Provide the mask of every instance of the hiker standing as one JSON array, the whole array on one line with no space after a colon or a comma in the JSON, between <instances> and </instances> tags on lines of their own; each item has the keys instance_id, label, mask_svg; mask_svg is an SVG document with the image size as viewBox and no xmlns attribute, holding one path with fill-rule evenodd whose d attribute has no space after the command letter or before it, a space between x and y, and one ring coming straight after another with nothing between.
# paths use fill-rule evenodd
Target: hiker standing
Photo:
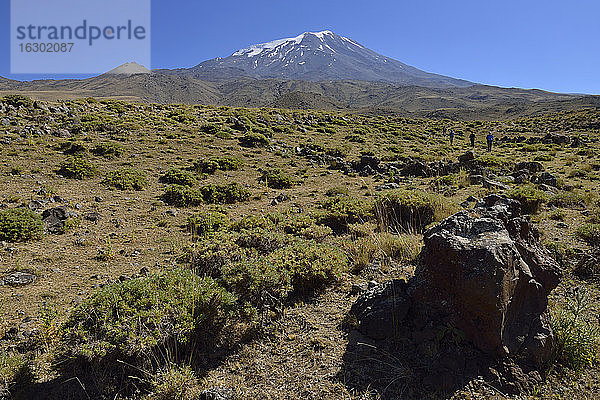
<instances>
[{"instance_id":1,"label":"hiker standing","mask_svg":"<svg viewBox=\"0 0 600 400\"><path fill-rule=\"evenodd\" d=\"M491 152L492 148L492 145L494 138L493 134L491 132L487 135L486 140L487 138L487 151L490 152Z\"/></svg>"},{"instance_id":2,"label":"hiker standing","mask_svg":"<svg viewBox=\"0 0 600 400\"><path fill-rule=\"evenodd\" d=\"M453 142L455 134L453 130L450 130L449 136L450 140L450 144L453 145Z\"/></svg>"},{"instance_id":3,"label":"hiker standing","mask_svg":"<svg viewBox=\"0 0 600 400\"><path fill-rule=\"evenodd\" d=\"M475 134L473 133L472 132L469 136L472 148L476 147L475 146Z\"/></svg>"}]
</instances>

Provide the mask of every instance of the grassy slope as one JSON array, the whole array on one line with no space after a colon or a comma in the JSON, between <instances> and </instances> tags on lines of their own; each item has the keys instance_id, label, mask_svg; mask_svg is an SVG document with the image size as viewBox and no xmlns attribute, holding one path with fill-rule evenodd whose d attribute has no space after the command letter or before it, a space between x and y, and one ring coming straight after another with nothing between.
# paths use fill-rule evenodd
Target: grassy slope
<instances>
[{"instance_id":1,"label":"grassy slope","mask_svg":"<svg viewBox=\"0 0 600 400\"><path fill-rule=\"evenodd\" d=\"M501 145L494 150L492 161L511 169L514 162L530 161L540 156L551 156L541 163L574 191L585 198L588 209L598 209L597 185L600 178L600 114L590 111L551 115L529 119L493 122L434 120L301 111L194 106L165 106L77 101L66 103L70 114L29 109L7 114L16 125L0 128L0 136L11 140L0 148L1 160L2 203L9 207L54 195L62 197L69 209L82 215L96 210L103 217L97 222L83 220L63 235L47 235L39 241L6 245L2 255L1 277L14 270L30 270L40 277L34 284L16 288L0 285L0 338L9 327L22 325L21 331L41 326L40 305L47 301L58 309L60 321L74 304L96 292L99 284L138 272L144 266L154 272L177 264L183 248L191 243L185 225L188 215L207 206L176 210L159 200L164 186L157 180L168 167L190 167L197 159L226 154L244 159L246 165L238 171L217 171L202 183L245 183L253 195L250 201L223 207L232 220L294 206L307 212L316 209L330 187L347 187L354 197L371 200L385 177L348 176L295 155L293 147L313 143L327 150L340 150L350 160L357 159L362 151L371 151L381 158L408 156L429 160L454 160L467 149L467 130L478 133L477 156L485 155L481 139L490 128L498 132L496 136L540 136L549 131L588 137L588 144L579 149L553 145ZM387 386L404 372L387 355L372 355L381 362L380 381L371 388L360 385L361 379L375 379L358 364L343 363L349 334L342 328L345 315L356 296L349 295L351 283L409 275L413 267L392 261L355 275L347 274L341 284L332 288L311 303L295 305L270 327L271 333L244 346L205 376L202 386L234 385L245 399L268 393L271 398L375 398L377 390L385 397L391 395ZM48 135L20 135L24 127L70 128L87 120L87 129L76 138L89 149L99 142L113 141L123 146L123 155L112 160L89 154L85 156L98 165L99 175L82 181L63 178L55 172L66 156L56 147L67 140ZM539 222L546 242L558 241L568 247L589 252L588 246L576 237L575 231L587 218L580 208L564 208L565 227L550 218L551 210L545 207L534 219ZM590 396L598 394L597 366L578 376L560 369L543 389L565 399L582 390ZM484 187L467 185L459 173L450 185L435 183L433 178L408 178L400 185L409 189L420 188L444 196L458 204L471 195L482 196L488 192ZM101 182L108 172L127 165L145 171L150 185L143 191L120 191L107 188ZM229 129L231 116L247 117L254 128L272 135L270 148L243 148L237 143L241 133ZM281 168L302 184L283 190L270 189L258 180L265 166ZM582 284L592 289L595 311L600 304L596 284L579 281L568 273L564 282L557 290L553 302L562 303L567 288ZM52 377L44 349L31 354L39 368L39 379ZM223 138L200 131L208 123L224 128L232 136ZM459 132L454 147L450 147L440 132L445 127ZM292 199L273 206L270 201L283 191ZM364 138L363 144L345 140L350 133ZM350 243L350 236L326 239L336 243ZM106 260L96 258L101 252L111 254ZM184 114L183 123L172 118ZM572 387L560 393L559 387ZM42 187L46 194L37 194Z\"/></svg>"}]
</instances>

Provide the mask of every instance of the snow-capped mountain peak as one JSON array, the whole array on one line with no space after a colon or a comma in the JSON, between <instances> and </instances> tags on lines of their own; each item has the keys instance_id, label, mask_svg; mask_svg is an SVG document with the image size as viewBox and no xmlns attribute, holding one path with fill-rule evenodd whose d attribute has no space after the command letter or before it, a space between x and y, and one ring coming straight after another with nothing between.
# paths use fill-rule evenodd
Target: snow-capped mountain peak
<instances>
[{"instance_id":1,"label":"snow-capped mountain peak","mask_svg":"<svg viewBox=\"0 0 600 400\"><path fill-rule=\"evenodd\" d=\"M285 79L314 81L351 80L393 82L401 84L439 87L460 86L469 86L468 82L428 73L379 54L349 38L340 36L329 30L316 32L305 32L295 37L274 40L269 42L253 45L237 51L228 57L209 60L180 73L206 79L226 79L234 77L250 77L260 79Z\"/></svg>"},{"instance_id":2,"label":"snow-capped mountain peak","mask_svg":"<svg viewBox=\"0 0 600 400\"><path fill-rule=\"evenodd\" d=\"M311 35L316 37L323 41L326 36L329 35L334 36L333 32L326 30L325 31L315 32L305 32L300 35L293 38L288 38L280 39L260 44L256 44L240 50L232 54L232 56L239 56L244 55L248 57L252 57L260 54L264 51L273 50L281 46L292 45L296 45L301 44L304 39L307 35Z\"/></svg>"}]
</instances>

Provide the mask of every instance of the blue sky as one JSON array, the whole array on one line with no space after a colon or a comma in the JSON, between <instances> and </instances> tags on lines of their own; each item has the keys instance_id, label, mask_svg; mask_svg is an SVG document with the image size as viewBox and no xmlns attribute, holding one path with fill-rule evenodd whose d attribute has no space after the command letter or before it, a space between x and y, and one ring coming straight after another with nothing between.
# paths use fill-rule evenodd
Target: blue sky
<instances>
[{"instance_id":1,"label":"blue sky","mask_svg":"<svg viewBox=\"0 0 600 400\"><path fill-rule=\"evenodd\" d=\"M255 43L296 36L305 31L331 30L336 33L353 39L377 52L427 71L481 83L509 87L538 88L554 91L600 94L600 2L596 0L558 1L554 0L454 1L441 0L401 1L342 1L338 0L318 1L256 0L246 1L152 0L152 68L190 67L210 58L227 56L239 49ZM0 1L0 75L16 79L32 79L52 76L9 75L9 0Z\"/></svg>"}]
</instances>

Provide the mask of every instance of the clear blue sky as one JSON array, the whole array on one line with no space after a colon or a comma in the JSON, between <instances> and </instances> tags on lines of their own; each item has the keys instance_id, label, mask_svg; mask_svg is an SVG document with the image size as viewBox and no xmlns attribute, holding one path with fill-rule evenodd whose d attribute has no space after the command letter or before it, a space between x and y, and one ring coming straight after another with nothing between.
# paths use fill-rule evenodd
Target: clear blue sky
<instances>
[{"instance_id":1,"label":"clear blue sky","mask_svg":"<svg viewBox=\"0 0 600 400\"><path fill-rule=\"evenodd\" d=\"M481 83L509 87L538 88L554 91L600 94L600 0L512 0L496 1L474 0L369 1L313 0L292 1L282 0L211 1L199 0L152 0L152 68L190 67L210 58L227 56L239 49L252 44L297 35L305 31L331 30L336 33L353 39L377 52L424 70ZM44 76L9 75L9 0L0 1L0 75L16 79L31 79Z\"/></svg>"}]
</instances>

